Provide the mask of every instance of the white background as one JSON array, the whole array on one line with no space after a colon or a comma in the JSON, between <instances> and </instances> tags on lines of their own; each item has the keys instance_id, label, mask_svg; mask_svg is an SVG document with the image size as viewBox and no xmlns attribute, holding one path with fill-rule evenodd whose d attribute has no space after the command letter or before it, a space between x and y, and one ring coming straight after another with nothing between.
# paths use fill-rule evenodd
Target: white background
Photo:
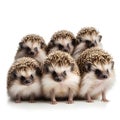
<instances>
[{"instance_id":1,"label":"white background","mask_svg":"<svg viewBox=\"0 0 120 120\"><path fill-rule=\"evenodd\" d=\"M120 5L119 0L98 0L100 1L94 0L55 0L0 0L0 119L22 120L26 119L30 120L35 119L53 119L51 120L64 119L70 120L77 119L75 120L82 119L98 120L109 119L116 119L114 120L120 119L120 79L119 81L120 73L120 14ZM51 35L57 30L66 29L72 31L75 35L81 28L86 26L92 26L97 28L100 32L103 37L102 42L105 50L109 52L113 57L115 62L116 78L116 83L111 91L110 90L107 96L110 101L109 103L105 103L98 101L94 101L96 102L90 104L85 102L76 101L71 105L66 104L65 102L61 102L56 105L50 105L52 104L42 102L33 104L27 103L16 104L9 101L9 99L6 93L6 82L7 72L14 59L15 54L18 46L18 44L23 36L30 33L34 33L43 36L47 43L50 39Z\"/></svg>"}]
</instances>

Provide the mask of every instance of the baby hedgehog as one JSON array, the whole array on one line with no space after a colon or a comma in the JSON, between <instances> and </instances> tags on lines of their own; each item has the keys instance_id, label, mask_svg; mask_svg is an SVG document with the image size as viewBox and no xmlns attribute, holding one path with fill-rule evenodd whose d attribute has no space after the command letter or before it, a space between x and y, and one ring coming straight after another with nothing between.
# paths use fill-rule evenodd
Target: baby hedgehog
<instances>
[{"instance_id":1,"label":"baby hedgehog","mask_svg":"<svg viewBox=\"0 0 120 120\"><path fill-rule=\"evenodd\" d=\"M82 28L78 33L76 37L77 43L76 41L76 46L73 53L73 57L77 60L79 56L81 53L82 52L88 48L94 47L98 47L101 48L102 46L101 42L102 36L98 34L100 33L93 27L84 27L86 28Z\"/></svg>"},{"instance_id":2,"label":"baby hedgehog","mask_svg":"<svg viewBox=\"0 0 120 120\"><path fill-rule=\"evenodd\" d=\"M73 53L74 47L76 41L74 36L73 33L69 32L71 31L64 30L60 30L62 31L55 32L52 37L48 45L47 49L47 53L51 53L49 52L59 50L70 53L71 55Z\"/></svg>"},{"instance_id":3,"label":"baby hedgehog","mask_svg":"<svg viewBox=\"0 0 120 120\"><path fill-rule=\"evenodd\" d=\"M24 57L17 59L12 65L10 69L9 70L8 74L7 85L8 95L14 100L18 103L22 101L20 100L28 100L29 98L30 102L34 102L34 99L38 98L39 96L40 98L41 92L41 84L40 80L42 73L41 75L40 63L38 63L35 59L27 57Z\"/></svg>"},{"instance_id":4,"label":"baby hedgehog","mask_svg":"<svg viewBox=\"0 0 120 120\"><path fill-rule=\"evenodd\" d=\"M46 57L46 46L45 42L43 38L39 36L34 34L30 34L30 35L25 36L19 44L19 47L17 52L15 58L16 59L23 57L31 57L37 60L42 63L43 63Z\"/></svg>"},{"instance_id":5,"label":"baby hedgehog","mask_svg":"<svg viewBox=\"0 0 120 120\"><path fill-rule=\"evenodd\" d=\"M68 102L69 104L73 102L73 97L77 95L79 87L80 79L79 70L75 61L68 53L61 51L57 51L50 53L45 61L44 67L45 66L44 70L45 74L44 74L42 79L43 93L45 97L50 98L51 98L52 104L56 104L56 98L67 98L68 96Z\"/></svg>"},{"instance_id":6,"label":"baby hedgehog","mask_svg":"<svg viewBox=\"0 0 120 120\"><path fill-rule=\"evenodd\" d=\"M78 66L80 71L81 77L80 89L79 93L80 97L86 98L88 102L92 102L93 100L98 98L101 93L102 96L102 101L107 102L106 95L107 90L112 86L115 80L114 71L114 63L112 57L107 53L101 49L95 48L91 48L82 52L77 61Z\"/></svg>"}]
</instances>

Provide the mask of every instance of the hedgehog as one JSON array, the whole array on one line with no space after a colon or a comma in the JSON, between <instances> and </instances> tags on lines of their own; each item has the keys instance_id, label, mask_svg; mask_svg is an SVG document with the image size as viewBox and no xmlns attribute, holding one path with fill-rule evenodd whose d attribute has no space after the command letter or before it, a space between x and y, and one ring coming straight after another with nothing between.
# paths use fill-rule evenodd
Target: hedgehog
<instances>
[{"instance_id":1,"label":"hedgehog","mask_svg":"<svg viewBox=\"0 0 120 120\"><path fill-rule=\"evenodd\" d=\"M28 34L30 35L27 35L24 37L23 38L19 44L19 47L16 54L15 59L17 59L23 57L31 57L37 60L42 63L43 63L46 57L46 45L44 40L41 36L33 34Z\"/></svg>"},{"instance_id":2,"label":"hedgehog","mask_svg":"<svg viewBox=\"0 0 120 120\"><path fill-rule=\"evenodd\" d=\"M51 53L50 52L58 50L70 53L71 54L72 54L75 46L76 40L74 34L72 32L65 30L60 30L62 31L55 32L51 38L50 42L48 43L47 52L47 53Z\"/></svg>"},{"instance_id":3,"label":"hedgehog","mask_svg":"<svg viewBox=\"0 0 120 120\"><path fill-rule=\"evenodd\" d=\"M68 53L61 51L55 51L51 53L50 53L46 59L44 63L44 73L42 79L42 86L43 94L46 98L51 99L51 103L54 104L56 104L57 103L56 98L61 98L59 99L68 98L68 104L69 104L73 103L73 99L78 93L80 81L80 76L78 67L75 61Z\"/></svg>"},{"instance_id":4,"label":"hedgehog","mask_svg":"<svg viewBox=\"0 0 120 120\"><path fill-rule=\"evenodd\" d=\"M101 94L102 96L102 101L106 102L108 101L106 97L106 92L112 87L115 80L114 67L114 63L113 59L110 54L101 49L94 47L89 49L88 49L82 52L77 61L78 66L80 71L81 79L80 88L78 94L79 92L79 97L81 97L85 99L89 102L93 102L93 100L98 99Z\"/></svg>"},{"instance_id":5,"label":"hedgehog","mask_svg":"<svg viewBox=\"0 0 120 120\"><path fill-rule=\"evenodd\" d=\"M20 58L16 60L15 61L10 68L8 72L7 83L7 88L8 94L12 100L13 100L17 103L20 103L22 99L23 100L29 100L30 102L34 102L34 100L40 97L42 92L41 91L41 79L42 75L41 64L39 62L32 58L28 57L24 57Z\"/></svg>"},{"instance_id":6,"label":"hedgehog","mask_svg":"<svg viewBox=\"0 0 120 120\"><path fill-rule=\"evenodd\" d=\"M101 42L102 36L98 34L100 33L93 27L85 27L81 29L78 33L76 37L76 41L78 42L75 42L75 48L73 53L72 56L77 60L80 54L85 50L89 48L94 47L102 48L102 43Z\"/></svg>"}]
</instances>

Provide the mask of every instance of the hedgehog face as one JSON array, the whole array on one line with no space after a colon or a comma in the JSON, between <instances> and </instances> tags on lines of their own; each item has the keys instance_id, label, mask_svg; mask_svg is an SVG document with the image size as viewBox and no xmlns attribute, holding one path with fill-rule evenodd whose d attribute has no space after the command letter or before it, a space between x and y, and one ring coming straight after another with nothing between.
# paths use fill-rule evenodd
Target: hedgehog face
<instances>
[{"instance_id":1,"label":"hedgehog face","mask_svg":"<svg viewBox=\"0 0 120 120\"><path fill-rule=\"evenodd\" d=\"M16 69L13 73L12 71L12 80L14 80L14 82L21 85L28 86L32 84L36 81L36 77L38 77L35 75L38 75L38 69L34 70L36 69L31 69L27 70L23 70L17 71Z\"/></svg>"},{"instance_id":2,"label":"hedgehog face","mask_svg":"<svg viewBox=\"0 0 120 120\"><path fill-rule=\"evenodd\" d=\"M50 75L51 78L56 82L61 82L65 81L70 73L71 71L72 73L72 68L73 70L72 66L65 66L67 67L63 66L53 66L46 64L45 67L45 73Z\"/></svg>"},{"instance_id":3,"label":"hedgehog face","mask_svg":"<svg viewBox=\"0 0 120 120\"><path fill-rule=\"evenodd\" d=\"M80 54L85 50L89 48L95 47L99 48L103 48L102 47L101 41L102 37L101 35L85 35L81 37L78 37L77 39L76 46L72 55L74 58L75 59L77 60L78 59Z\"/></svg>"},{"instance_id":4,"label":"hedgehog face","mask_svg":"<svg viewBox=\"0 0 120 120\"><path fill-rule=\"evenodd\" d=\"M20 45L20 49L24 54L26 56L33 57L31 58L37 57L39 53L44 52L45 52L45 43L41 42L43 43L39 43L35 42L34 43L30 41L26 41L28 42L23 43L25 42L22 42L18 45Z\"/></svg>"},{"instance_id":5,"label":"hedgehog face","mask_svg":"<svg viewBox=\"0 0 120 120\"><path fill-rule=\"evenodd\" d=\"M54 50L59 50L70 53L71 54L72 54L74 47L74 41L76 40L72 39L71 41L71 38L67 37L69 38L59 38L56 40L51 40L48 47L49 50L48 51L52 50L56 51Z\"/></svg>"},{"instance_id":6,"label":"hedgehog face","mask_svg":"<svg viewBox=\"0 0 120 120\"><path fill-rule=\"evenodd\" d=\"M81 44L82 44L83 47L84 45L84 49L91 48L92 47L101 46L101 42L102 36L100 35L96 35L92 34L94 35L85 35L78 39L78 45Z\"/></svg>"},{"instance_id":7,"label":"hedgehog face","mask_svg":"<svg viewBox=\"0 0 120 120\"><path fill-rule=\"evenodd\" d=\"M87 63L85 66L85 69L89 76L91 76L91 75L95 78L93 79L102 80L106 80L108 79L112 76L113 72L114 67L113 69L114 66L114 62L112 62L110 63L105 65L97 64L92 65L91 63Z\"/></svg>"}]
</instances>

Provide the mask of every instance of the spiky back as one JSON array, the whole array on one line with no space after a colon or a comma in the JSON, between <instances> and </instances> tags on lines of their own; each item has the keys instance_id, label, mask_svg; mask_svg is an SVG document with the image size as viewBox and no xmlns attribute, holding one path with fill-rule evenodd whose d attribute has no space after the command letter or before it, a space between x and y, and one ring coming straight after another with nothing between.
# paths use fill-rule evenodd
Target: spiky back
<instances>
[{"instance_id":1,"label":"spiky back","mask_svg":"<svg viewBox=\"0 0 120 120\"><path fill-rule=\"evenodd\" d=\"M25 43L29 41L33 43L37 43L35 42L40 43L42 43L40 42L45 43L44 39L40 36L35 34L28 34L30 35L25 35L27 36L23 37L22 42Z\"/></svg>"},{"instance_id":2,"label":"spiky back","mask_svg":"<svg viewBox=\"0 0 120 120\"><path fill-rule=\"evenodd\" d=\"M56 39L60 38L64 39L68 37L70 38L70 40L75 38L73 33L69 31L65 30L60 30L62 31L55 32L52 37L51 40L58 40Z\"/></svg>"},{"instance_id":3,"label":"spiky back","mask_svg":"<svg viewBox=\"0 0 120 120\"><path fill-rule=\"evenodd\" d=\"M79 70L77 65L75 61L68 53L60 51L56 51L51 53L50 53L47 58L45 62L45 63L54 65L55 66L61 66L59 67L64 66L71 66L69 65L74 64L74 71L73 69L74 73L79 74Z\"/></svg>"},{"instance_id":4,"label":"spiky back","mask_svg":"<svg viewBox=\"0 0 120 120\"><path fill-rule=\"evenodd\" d=\"M78 39L86 35L90 35L94 34L98 35L100 33L93 27L85 27L81 29L78 33L76 37Z\"/></svg>"},{"instance_id":5,"label":"spiky back","mask_svg":"<svg viewBox=\"0 0 120 120\"><path fill-rule=\"evenodd\" d=\"M95 64L99 64L104 65L111 62L112 60L112 58L108 53L101 49L95 48L92 48L88 49L82 52L79 57L77 61L77 63L81 74L82 76L85 71L84 65L89 62L90 63L94 65Z\"/></svg>"}]
</instances>

